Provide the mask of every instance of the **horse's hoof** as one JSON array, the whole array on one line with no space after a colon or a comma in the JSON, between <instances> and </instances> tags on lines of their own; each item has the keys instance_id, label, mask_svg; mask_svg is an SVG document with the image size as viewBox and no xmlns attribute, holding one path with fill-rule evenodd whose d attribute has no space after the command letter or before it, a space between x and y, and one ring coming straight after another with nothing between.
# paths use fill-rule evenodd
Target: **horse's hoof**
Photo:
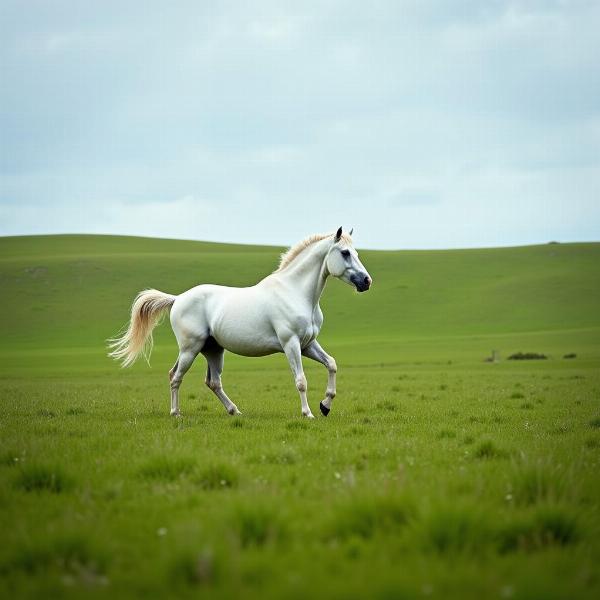
<instances>
[{"instance_id":1,"label":"horse's hoof","mask_svg":"<svg viewBox=\"0 0 600 600\"><path fill-rule=\"evenodd\" d=\"M229 409L228 412L229 415L232 416L242 415L242 413L236 408L232 408L234 409Z\"/></svg>"},{"instance_id":2,"label":"horse's hoof","mask_svg":"<svg viewBox=\"0 0 600 600\"><path fill-rule=\"evenodd\" d=\"M330 412L330 408L328 408L322 403L324 402L320 402L320 409L323 416L328 416L329 412Z\"/></svg>"},{"instance_id":3,"label":"horse's hoof","mask_svg":"<svg viewBox=\"0 0 600 600\"><path fill-rule=\"evenodd\" d=\"M172 410L170 413L171 416L176 417L181 417L181 414L179 410Z\"/></svg>"}]
</instances>

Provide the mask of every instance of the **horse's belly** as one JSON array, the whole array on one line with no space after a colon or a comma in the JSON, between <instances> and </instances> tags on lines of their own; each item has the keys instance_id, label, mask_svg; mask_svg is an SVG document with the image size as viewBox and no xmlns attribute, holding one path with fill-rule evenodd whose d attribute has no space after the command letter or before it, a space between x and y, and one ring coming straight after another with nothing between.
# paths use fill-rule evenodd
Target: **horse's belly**
<instances>
[{"instance_id":1,"label":"horse's belly","mask_svg":"<svg viewBox=\"0 0 600 600\"><path fill-rule=\"evenodd\" d=\"M221 331L213 332L213 336L221 346L229 351L239 355L253 357L264 356L283 351L279 342L276 336L272 336L261 334L255 331L238 331L237 332Z\"/></svg>"},{"instance_id":2,"label":"horse's belly","mask_svg":"<svg viewBox=\"0 0 600 600\"><path fill-rule=\"evenodd\" d=\"M257 302L250 290L244 290L233 294L220 304L215 304L210 320L211 334L222 347L234 353L246 356L263 356L282 351L278 338L260 302Z\"/></svg>"}]
</instances>

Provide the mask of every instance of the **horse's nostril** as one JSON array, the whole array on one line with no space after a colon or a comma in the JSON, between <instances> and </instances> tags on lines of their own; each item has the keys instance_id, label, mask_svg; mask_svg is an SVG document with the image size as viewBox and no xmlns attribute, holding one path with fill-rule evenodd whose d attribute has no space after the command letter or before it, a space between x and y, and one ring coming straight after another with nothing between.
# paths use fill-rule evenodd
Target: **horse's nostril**
<instances>
[{"instance_id":1,"label":"horse's nostril","mask_svg":"<svg viewBox=\"0 0 600 600\"><path fill-rule=\"evenodd\" d=\"M372 279L367 274L364 279L364 284L368 286L370 286L372 282Z\"/></svg>"}]
</instances>

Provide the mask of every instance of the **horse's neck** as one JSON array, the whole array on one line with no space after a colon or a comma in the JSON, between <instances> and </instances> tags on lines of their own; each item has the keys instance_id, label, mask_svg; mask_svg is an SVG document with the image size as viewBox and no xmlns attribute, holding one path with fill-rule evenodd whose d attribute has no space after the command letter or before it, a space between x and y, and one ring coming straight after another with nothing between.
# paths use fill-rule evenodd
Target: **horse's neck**
<instances>
[{"instance_id":1,"label":"horse's neck","mask_svg":"<svg viewBox=\"0 0 600 600\"><path fill-rule=\"evenodd\" d=\"M325 263L326 258L329 245L327 240L323 240L315 243L304 250L285 270L281 272L280 276L293 284L310 303L315 307L318 303L324 288L328 274Z\"/></svg>"}]
</instances>

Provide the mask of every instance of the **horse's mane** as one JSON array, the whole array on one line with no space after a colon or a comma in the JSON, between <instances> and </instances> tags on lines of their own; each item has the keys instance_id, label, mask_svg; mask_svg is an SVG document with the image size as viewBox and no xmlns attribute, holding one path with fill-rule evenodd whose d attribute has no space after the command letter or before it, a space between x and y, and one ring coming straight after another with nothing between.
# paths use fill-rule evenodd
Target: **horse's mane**
<instances>
[{"instance_id":1,"label":"horse's mane","mask_svg":"<svg viewBox=\"0 0 600 600\"><path fill-rule=\"evenodd\" d=\"M313 244L329 237L333 237L336 233L330 233L326 234L313 234L290 248L281 255L279 266L275 272L279 272L285 269L288 265L292 263L299 254L309 246ZM343 240L350 244L352 243L352 239L350 235L344 232L342 235Z\"/></svg>"}]
</instances>

